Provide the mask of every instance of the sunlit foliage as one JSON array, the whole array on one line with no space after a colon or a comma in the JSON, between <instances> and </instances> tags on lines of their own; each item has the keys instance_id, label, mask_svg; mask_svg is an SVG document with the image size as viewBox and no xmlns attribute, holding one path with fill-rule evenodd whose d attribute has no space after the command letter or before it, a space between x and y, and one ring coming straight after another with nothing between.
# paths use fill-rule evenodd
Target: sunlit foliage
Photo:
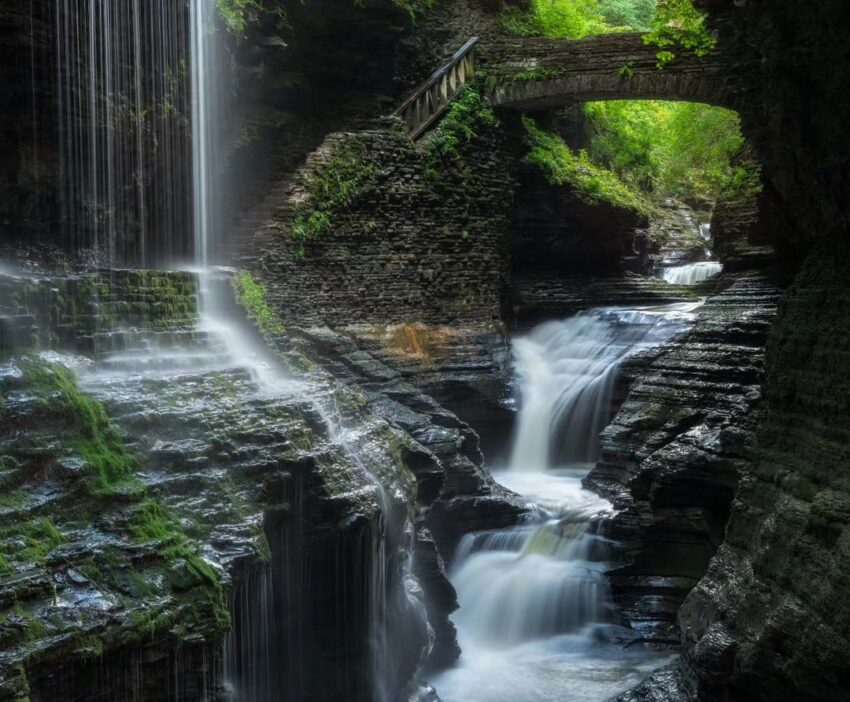
<instances>
[{"instance_id":1,"label":"sunlit foliage","mask_svg":"<svg viewBox=\"0 0 850 702\"><path fill-rule=\"evenodd\" d=\"M523 117L523 123L529 138L530 148L526 161L540 167L549 182L554 185L570 185L578 196L590 204L603 203L611 204L645 214L649 214L651 207L649 201L640 190L623 181L612 171L593 162L586 151L573 152L558 135L542 130L530 117Z\"/></svg>"},{"instance_id":2,"label":"sunlit foliage","mask_svg":"<svg viewBox=\"0 0 850 702\"><path fill-rule=\"evenodd\" d=\"M656 198L669 196L713 202L721 195L752 186L753 180L757 181L757 168L751 160L738 158L744 143L737 114L726 109L691 103L612 101L586 104L583 108L591 126L590 154L595 163L612 169L622 181L651 194Z\"/></svg>"},{"instance_id":3,"label":"sunlit foliage","mask_svg":"<svg viewBox=\"0 0 850 702\"><path fill-rule=\"evenodd\" d=\"M526 36L542 36L577 39L590 35L632 30L646 32L644 42L659 47L658 64L661 68L675 58L675 51L686 50L699 56L707 54L717 43L707 28L705 14L695 8L691 0L531 0L526 11L511 5L506 7L501 18L503 28L510 33Z\"/></svg>"},{"instance_id":4,"label":"sunlit foliage","mask_svg":"<svg viewBox=\"0 0 850 702\"><path fill-rule=\"evenodd\" d=\"M706 15L694 7L692 0L659 0L654 18L651 24L651 30L644 38L645 43L657 46L660 50L657 55L659 68L661 68L675 58L674 49L680 48L699 56L706 55L716 44L716 39L710 34L706 25Z\"/></svg>"}]
</instances>

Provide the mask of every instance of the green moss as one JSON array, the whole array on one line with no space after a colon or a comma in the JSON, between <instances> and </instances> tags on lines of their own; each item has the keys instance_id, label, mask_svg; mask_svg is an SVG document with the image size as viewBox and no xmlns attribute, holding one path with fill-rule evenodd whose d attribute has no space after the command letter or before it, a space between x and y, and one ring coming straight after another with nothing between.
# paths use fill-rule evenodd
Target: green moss
<instances>
[{"instance_id":1,"label":"green moss","mask_svg":"<svg viewBox=\"0 0 850 702\"><path fill-rule=\"evenodd\" d=\"M335 212L349 206L377 181L378 167L369 160L365 145L355 142L350 142L336 149L327 163L308 176L306 184L307 199L296 207L291 235L297 244L296 258L303 259L306 253L306 244L331 230Z\"/></svg>"},{"instance_id":2,"label":"green moss","mask_svg":"<svg viewBox=\"0 0 850 702\"><path fill-rule=\"evenodd\" d=\"M265 333L273 335L282 334L285 330L278 316L268 303L265 288L253 278L249 272L240 271L233 276L232 283L237 301L245 310L251 320Z\"/></svg>"},{"instance_id":3,"label":"green moss","mask_svg":"<svg viewBox=\"0 0 850 702\"><path fill-rule=\"evenodd\" d=\"M149 499L139 505L128 521L132 538L140 543L156 543L157 551L167 565L165 580L173 593L187 593L190 600L204 600L213 616L212 622L218 627L225 628L229 625L229 612L225 601L223 584L219 572L199 554L197 546L186 537L179 522L163 504ZM152 619L144 619L143 629L147 630L154 625ZM166 621L160 617L154 621ZM204 621L200 616L196 621Z\"/></svg>"},{"instance_id":4,"label":"green moss","mask_svg":"<svg viewBox=\"0 0 850 702\"><path fill-rule=\"evenodd\" d=\"M64 541L63 531L76 530L81 522L119 537L112 545L98 547L87 557L70 564L103 592L110 592L137 615L128 617L120 627L109 627L96 634L81 632L61 617L57 623L32 614L23 635L33 640L41 639L55 627L62 635L63 656L90 658L101 656L103 651L170 630L171 635L195 637L224 631L230 625L224 584L218 570L203 558L196 543L188 537L185 526L163 504L150 494L133 475L133 462L100 403L81 394L71 369L30 357L21 362L23 392L37 399L29 407L29 421L34 428L45 426L56 441L39 453L38 460L63 454L69 444L86 457L86 472L78 480L88 488L74 493L74 503L53 504L51 513L61 528L48 517L7 512L0 534L0 576L47 566L58 557L52 555ZM134 489L115 499L115 485L132 483ZM92 460L93 450L105 460L102 466ZM47 648L34 649L26 655L38 655ZM144 560L132 557L144 551ZM153 597L162 605L150 606ZM107 492L113 499L102 499ZM179 620L179 631L173 628Z\"/></svg>"},{"instance_id":5,"label":"green moss","mask_svg":"<svg viewBox=\"0 0 850 702\"><path fill-rule=\"evenodd\" d=\"M570 185L580 198L589 204L605 203L631 210L648 217L652 212L652 206L646 197L637 190L627 186L611 171L594 164L584 150L574 154L559 136L540 129L530 117L523 117L523 123L528 134L531 148L526 158L527 162L540 166L551 185Z\"/></svg>"},{"instance_id":6,"label":"green moss","mask_svg":"<svg viewBox=\"0 0 850 702\"><path fill-rule=\"evenodd\" d=\"M46 517L38 517L30 520L18 522L10 526L0 529L0 550L3 556L3 560L0 564L0 571L9 572L13 571L12 563L17 563L22 567L43 566L50 552L65 540L52 521Z\"/></svg>"},{"instance_id":7,"label":"green moss","mask_svg":"<svg viewBox=\"0 0 850 702\"><path fill-rule=\"evenodd\" d=\"M89 474L88 488L95 494L104 495L138 493L141 487L134 475L134 462L100 402L82 393L72 370L57 363L51 363L37 357L23 357L19 364L24 375L24 381L50 412L61 413L77 432L73 445L84 460Z\"/></svg>"},{"instance_id":8,"label":"green moss","mask_svg":"<svg viewBox=\"0 0 850 702\"><path fill-rule=\"evenodd\" d=\"M96 636L92 635L84 635L76 638L73 643L72 649L74 654L85 660L98 658L102 657L104 650L104 645L102 640Z\"/></svg>"},{"instance_id":9,"label":"green moss","mask_svg":"<svg viewBox=\"0 0 850 702\"><path fill-rule=\"evenodd\" d=\"M195 546L188 540L176 518L158 501L148 499L140 504L129 519L129 526L133 539L141 543L157 542L159 553L175 566L169 576L172 586L182 591L197 585L210 585L217 588L220 584L220 578L215 568L201 558Z\"/></svg>"},{"instance_id":10,"label":"green moss","mask_svg":"<svg viewBox=\"0 0 850 702\"><path fill-rule=\"evenodd\" d=\"M0 509L15 510L19 509L26 503L26 493L20 490L16 490L5 494L0 495ZM2 470L2 461L0 461L0 470ZM0 402L2 402L2 398L0 398Z\"/></svg>"},{"instance_id":11,"label":"green moss","mask_svg":"<svg viewBox=\"0 0 850 702\"><path fill-rule=\"evenodd\" d=\"M41 619L36 616L20 603L15 603L14 612L25 624L23 635L23 639L28 642L33 642L45 637L48 633L48 629Z\"/></svg>"}]
</instances>

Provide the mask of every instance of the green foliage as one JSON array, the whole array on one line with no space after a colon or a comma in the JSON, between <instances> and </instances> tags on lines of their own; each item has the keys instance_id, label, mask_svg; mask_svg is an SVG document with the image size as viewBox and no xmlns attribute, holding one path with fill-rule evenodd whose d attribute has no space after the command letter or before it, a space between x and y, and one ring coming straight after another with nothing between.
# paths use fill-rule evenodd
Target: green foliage
<instances>
[{"instance_id":1,"label":"green foliage","mask_svg":"<svg viewBox=\"0 0 850 702\"><path fill-rule=\"evenodd\" d=\"M334 211L349 206L369 187L377 181L378 169L374 163L369 162L364 145L352 142L338 149L333 155L330 161L309 177L306 186L308 198L296 208L291 235L298 245L295 256L299 259L305 257L305 244L329 231L332 227Z\"/></svg>"},{"instance_id":2,"label":"green foliage","mask_svg":"<svg viewBox=\"0 0 850 702\"><path fill-rule=\"evenodd\" d=\"M671 48L678 47L692 52L698 56L705 56L716 44L716 39L710 34L706 25L706 15L694 7L692 0L659 0L655 15L652 21L650 31L644 37L644 43L660 47L657 55L658 65L660 69L676 57Z\"/></svg>"},{"instance_id":3,"label":"green foliage","mask_svg":"<svg viewBox=\"0 0 850 702\"><path fill-rule=\"evenodd\" d=\"M135 492L140 489L133 472L134 462L100 402L82 393L72 370L59 364L47 362L37 357L25 357L20 360L25 382L51 412L60 412L76 431L77 437L73 445L84 460L90 477L89 488L95 494L110 494Z\"/></svg>"},{"instance_id":4,"label":"green foliage","mask_svg":"<svg viewBox=\"0 0 850 702\"><path fill-rule=\"evenodd\" d=\"M605 23L610 26L635 31L648 31L652 25L656 10L656 0L600 0L599 9Z\"/></svg>"},{"instance_id":5,"label":"green foliage","mask_svg":"<svg viewBox=\"0 0 850 702\"><path fill-rule=\"evenodd\" d=\"M560 137L539 128L531 118L523 116L523 123L528 134L531 148L526 158L527 162L538 165L543 171L548 181L554 185L570 185L581 199L589 203L607 203L648 215L652 209L648 200L638 189L631 187L620 180L615 173L594 163L586 151L582 150L577 154L573 153Z\"/></svg>"},{"instance_id":6,"label":"green foliage","mask_svg":"<svg viewBox=\"0 0 850 702\"><path fill-rule=\"evenodd\" d=\"M269 7L264 0L216 0L216 6L220 19L227 30L238 35L244 35L250 15L270 14L285 19L285 11L281 5Z\"/></svg>"},{"instance_id":7,"label":"green foliage","mask_svg":"<svg viewBox=\"0 0 850 702\"><path fill-rule=\"evenodd\" d=\"M392 0L393 3L399 7L407 11L412 21L418 16L433 6L434 0ZM363 0L355 0L355 4L360 5Z\"/></svg>"},{"instance_id":8,"label":"green foliage","mask_svg":"<svg viewBox=\"0 0 850 702\"><path fill-rule=\"evenodd\" d=\"M651 101L611 101L585 104L583 109L591 125L590 156L594 162L611 170L625 183L657 198L670 197L715 201L722 193L752 186L753 179L758 180L758 169L750 158L738 158L744 142L736 113L725 109L698 104Z\"/></svg>"},{"instance_id":9,"label":"green foliage","mask_svg":"<svg viewBox=\"0 0 850 702\"><path fill-rule=\"evenodd\" d=\"M482 94L476 87L469 85L463 88L452 102L445 115L427 143L426 162L430 173L434 173L439 163L458 159L460 155L459 148L475 139L482 128L492 127L498 125L498 120L493 110L486 106Z\"/></svg>"},{"instance_id":10,"label":"green foliage","mask_svg":"<svg viewBox=\"0 0 850 702\"><path fill-rule=\"evenodd\" d=\"M506 6L500 17L500 23L506 32L522 36L543 36L576 39L591 35L622 31L646 31L651 28L655 11L655 0L531 0L528 11L512 6Z\"/></svg>"},{"instance_id":11,"label":"green foliage","mask_svg":"<svg viewBox=\"0 0 850 702\"><path fill-rule=\"evenodd\" d=\"M645 31L644 41L659 48L657 55L658 64L661 68L675 58L674 48L688 50L699 56L707 54L716 44L716 40L709 32L705 24L706 15L694 7L692 0L594 0L530 0L529 9L525 11L515 6L506 6L499 19L505 32L522 36L546 36L556 38L578 39L590 35L627 31Z\"/></svg>"},{"instance_id":12,"label":"green foliage","mask_svg":"<svg viewBox=\"0 0 850 702\"><path fill-rule=\"evenodd\" d=\"M528 12L513 6L506 6L499 18L504 31L522 36L544 36L562 38L577 38L605 32L607 28L600 11L600 0L531 0Z\"/></svg>"},{"instance_id":13,"label":"green foliage","mask_svg":"<svg viewBox=\"0 0 850 702\"><path fill-rule=\"evenodd\" d=\"M253 278L249 272L239 271L232 279L232 283L237 300L246 311L253 322L264 332L275 335L283 333L284 329L277 315L268 303L264 287Z\"/></svg>"}]
</instances>

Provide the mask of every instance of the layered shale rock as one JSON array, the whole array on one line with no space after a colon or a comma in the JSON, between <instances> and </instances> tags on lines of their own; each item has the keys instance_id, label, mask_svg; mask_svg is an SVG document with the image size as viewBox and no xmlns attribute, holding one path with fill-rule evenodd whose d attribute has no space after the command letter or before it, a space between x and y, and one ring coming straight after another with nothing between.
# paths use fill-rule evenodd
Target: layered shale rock
<instances>
[{"instance_id":1,"label":"layered shale rock","mask_svg":"<svg viewBox=\"0 0 850 702\"><path fill-rule=\"evenodd\" d=\"M413 568L423 587L430 622L436 633L435 645L429 658L429 666L433 669L452 663L459 654L454 627L447 617L457 608L456 594L445 573L445 566L463 535L472 531L503 528L519 521L529 510L523 501L494 482L485 467L477 433L465 422L424 393L415 381L378 355L372 355L352 338L325 328L290 330L293 335L301 339L300 348L339 380L358 388L372 412L405 431L419 448L406 460L416 481L419 515L415 522L417 536Z\"/></svg>"},{"instance_id":2,"label":"layered shale rock","mask_svg":"<svg viewBox=\"0 0 850 702\"><path fill-rule=\"evenodd\" d=\"M649 258L652 248L647 232L649 222L645 214L612 205L585 203L572 188L551 186L538 166L525 166L520 173L520 185L511 214L511 248L512 266L517 272L544 268L568 274L620 275L624 272L648 273L652 266Z\"/></svg>"},{"instance_id":3,"label":"layered shale rock","mask_svg":"<svg viewBox=\"0 0 850 702\"><path fill-rule=\"evenodd\" d=\"M670 284L659 278L635 275L627 275L620 277L601 277L578 275L564 275L557 272L536 272L532 273L518 273L513 279L511 289L511 310L514 325L520 329L527 329L546 320L570 316L590 307L628 305L655 305L678 302L693 302L699 299L700 293L714 290L715 284L710 281L698 289Z\"/></svg>"},{"instance_id":4,"label":"layered shale rock","mask_svg":"<svg viewBox=\"0 0 850 702\"><path fill-rule=\"evenodd\" d=\"M703 580L685 602L679 619L689 652L682 665L682 677L705 698L726 696L738 699L805 700L843 699L850 689L847 666L850 644L847 595L849 566L847 546L850 530L847 463L850 432L847 398L850 379L846 358L848 334L846 312L850 302L846 271L850 269L850 250L845 241L827 240L816 246L783 303L767 349L766 412L757 433L754 470L744 477L734 503L726 539Z\"/></svg>"},{"instance_id":5,"label":"layered shale rock","mask_svg":"<svg viewBox=\"0 0 850 702\"><path fill-rule=\"evenodd\" d=\"M706 222L708 215L699 216L690 206L669 198L661 203L652 220L649 233L651 241L655 243L659 254L659 262L665 265L677 265L706 260L708 244L701 234L700 224Z\"/></svg>"},{"instance_id":6,"label":"layered shale rock","mask_svg":"<svg viewBox=\"0 0 850 702\"><path fill-rule=\"evenodd\" d=\"M667 348L644 370L639 372L617 415L601 435L602 458L586 480L588 486L609 498L620 512L605 528L622 543L624 564L610 573L612 591L625 619L648 638L675 641L678 637L674 627L675 614L684 597L705 572L708 562L721 542L738 478L748 469L763 377L763 349L765 337L774 317L778 290L768 281L755 273L725 280L729 288L707 299L693 328Z\"/></svg>"}]
</instances>

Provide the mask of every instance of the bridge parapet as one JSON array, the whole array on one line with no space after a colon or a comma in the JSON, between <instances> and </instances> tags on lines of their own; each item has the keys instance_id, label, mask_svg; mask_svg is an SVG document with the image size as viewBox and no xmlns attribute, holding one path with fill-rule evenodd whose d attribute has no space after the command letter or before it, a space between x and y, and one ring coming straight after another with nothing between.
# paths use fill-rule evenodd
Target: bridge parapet
<instances>
[{"instance_id":1,"label":"bridge parapet","mask_svg":"<svg viewBox=\"0 0 850 702\"><path fill-rule=\"evenodd\" d=\"M449 62L436 71L406 99L394 113L394 116L400 117L407 127L412 139L416 139L437 121L463 87L472 80L475 74L475 57L474 50L479 40L478 37L472 37L452 57Z\"/></svg>"},{"instance_id":2,"label":"bridge parapet","mask_svg":"<svg viewBox=\"0 0 850 702\"><path fill-rule=\"evenodd\" d=\"M719 48L700 58L685 51L662 69L657 67L656 47L646 45L639 33L619 33L574 40L496 36L481 40L474 36L442 67L412 93L393 114L404 122L412 138L417 139L436 123L463 87L477 77L486 76L487 98L493 107L533 111L598 100L647 99L691 101L737 109L753 93L753 76L757 75L755 63L742 59L740 54Z\"/></svg>"},{"instance_id":3,"label":"bridge parapet","mask_svg":"<svg viewBox=\"0 0 850 702\"><path fill-rule=\"evenodd\" d=\"M752 66L733 61L721 48L702 58L684 52L661 70L657 66L656 47L645 45L639 33L619 33L576 40L494 37L480 43L478 50L479 64L491 87L490 100L494 106L519 109L542 109L591 100L642 99L685 100L735 108L742 97L750 91L749 80Z\"/></svg>"}]
</instances>

